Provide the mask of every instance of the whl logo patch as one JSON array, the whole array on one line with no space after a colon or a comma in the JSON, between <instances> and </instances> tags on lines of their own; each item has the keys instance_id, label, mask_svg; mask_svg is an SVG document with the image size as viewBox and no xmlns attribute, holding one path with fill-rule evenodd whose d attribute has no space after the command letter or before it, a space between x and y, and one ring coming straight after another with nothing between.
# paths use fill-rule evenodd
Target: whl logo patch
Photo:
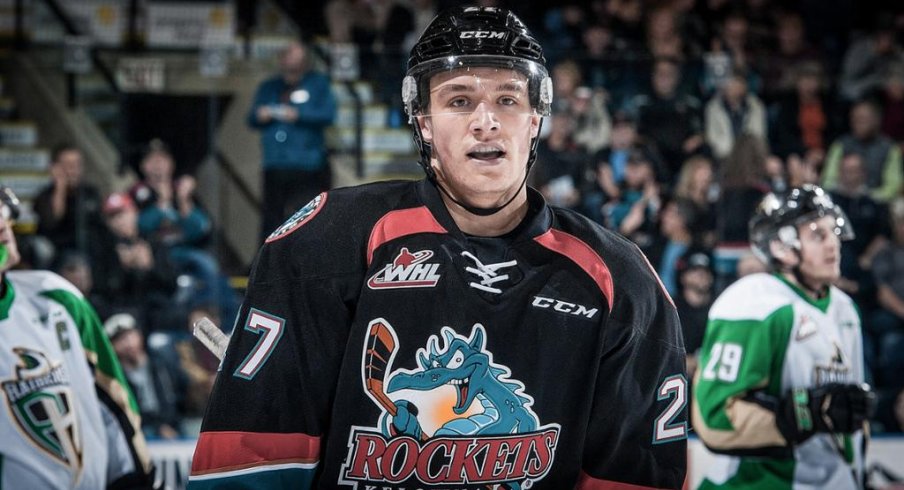
<instances>
[{"instance_id":1,"label":"whl logo patch","mask_svg":"<svg viewBox=\"0 0 904 490\"><path fill-rule=\"evenodd\" d=\"M392 263L386 265L369 279L367 284L370 289L390 289L435 287L441 277L438 271L440 264L426 262L434 256L434 251L428 250L410 252L408 248L403 247Z\"/></svg>"},{"instance_id":2,"label":"whl logo patch","mask_svg":"<svg viewBox=\"0 0 904 490\"><path fill-rule=\"evenodd\" d=\"M76 480L82 468L82 446L74 406L74 400L67 373L59 362L52 364L43 352L17 346L13 350L19 358L15 376L2 382L2 390L5 396L9 411L14 415L18 427L30 442L52 457L56 461L70 468Z\"/></svg>"}]
</instances>

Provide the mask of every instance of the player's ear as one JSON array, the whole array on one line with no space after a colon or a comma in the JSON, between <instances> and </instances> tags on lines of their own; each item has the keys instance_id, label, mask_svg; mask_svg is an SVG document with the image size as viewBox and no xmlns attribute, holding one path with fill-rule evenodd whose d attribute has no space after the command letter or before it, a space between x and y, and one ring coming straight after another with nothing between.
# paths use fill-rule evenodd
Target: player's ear
<instances>
[{"instance_id":1,"label":"player's ear","mask_svg":"<svg viewBox=\"0 0 904 490\"><path fill-rule=\"evenodd\" d=\"M540 128L540 123L543 117L538 114L531 115L530 127L530 131L531 139L538 137Z\"/></svg>"},{"instance_id":2,"label":"player's ear","mask_svg":"<svg viewBox=\"0 0 904 490\"><path fill-rule=\"evenodd\" d=\"M421 132L422 139L428 143L432 142L432 126L430 122L430 118L423 116L416 116L415 120L419 127Z\"/></svg>"}]
</instances>

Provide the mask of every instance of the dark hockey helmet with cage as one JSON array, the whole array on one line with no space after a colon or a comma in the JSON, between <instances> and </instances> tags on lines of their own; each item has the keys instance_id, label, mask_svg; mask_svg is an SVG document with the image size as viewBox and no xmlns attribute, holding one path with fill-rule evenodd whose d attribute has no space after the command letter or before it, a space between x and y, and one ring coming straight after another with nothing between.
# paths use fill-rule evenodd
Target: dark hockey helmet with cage
<instances>
[{"instance_id":1,"label":"dark hockey helmet with cage","mask_svg":"<svg viewBox=\"0 0 904 490\"><path fill-rule=\"evenodd\" d=\"M414 127L414 139L420 153L420 164L430 178L434 177L430 164L431 150L429 143L424 141L414 117L427 114L430 95L429 89L430 79L438 73L475 67L486 67L517 70L527 78L530 106L541 116L549 116L552 99L552 83L547 71L541 46L522 21L513 13L505 9L492 7L457 7L446 10L433 19L411 51L402 88L402 97L409 123ZM528 162L529 169L536 158L536 149L539 138L534 138Z\"/></svg>"},{"instance_id":2,"label":"dark hockey helmet with cage","mask_svg":"<svg viewBox=\"0 0 904 490\"><path fill-rule=\"evenodd\" d=\"M0 185L0 208L0 212L4 212L4 219L17 220L21 212L21 205L19 200L10 187Z\"/></svg>"},{"instance_id":3,"label":"dark hockey helmet with cage","mask_svg":"<svg viewBox=\"0 0 904 490\"><path fill-rule=\"evenodd\" d=\"M749 236L754 253L763 261L773 266L778 265L778 260L771 254L770 243L776 240L793 249L800 250L800 243L798 235L798 226L829 216L833 217L835 221L834 233L843 241L853 239L854 233L849 220L844 212L821 187L810 184L805 184L781 194L773 193L767 194L760 203L755 214L749 223Z\"/></svg>"}]
</instances>

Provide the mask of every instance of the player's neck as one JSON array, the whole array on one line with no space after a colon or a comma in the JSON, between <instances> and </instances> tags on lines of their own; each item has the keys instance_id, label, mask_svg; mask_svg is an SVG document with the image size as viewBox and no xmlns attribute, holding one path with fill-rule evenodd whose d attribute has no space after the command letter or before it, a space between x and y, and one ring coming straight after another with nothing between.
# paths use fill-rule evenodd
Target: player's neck
<instances>
[{"instance_id":1,"label":"player's neck","mask_svg":"<svg viewBox=\"0 0 904 490\"><path fill-rule=\"evenodd\" d=\"M819 300L825 298L828 292L829 284L818 282L807 281L802 277L799 278L798 275L788 271L783 271L782 275L787 281L795 286L809 298L812 300Z\"/></svg>"},{"instance_id":2,"label":"player's neck","mask_svg":"<svg viewBox=\"0 0 904 490\"><path fill-rule=\"evenodd\" d=\"M497 212L488 216L482 216L473 214L454 202L443 193L442 198L453 220L461 231L469 235L487 237L501 236L515 229L521 222L527 214L528 206L526 187L522 187L518 192L519 194L507 205Z\"/></svg>"}]
</instances>

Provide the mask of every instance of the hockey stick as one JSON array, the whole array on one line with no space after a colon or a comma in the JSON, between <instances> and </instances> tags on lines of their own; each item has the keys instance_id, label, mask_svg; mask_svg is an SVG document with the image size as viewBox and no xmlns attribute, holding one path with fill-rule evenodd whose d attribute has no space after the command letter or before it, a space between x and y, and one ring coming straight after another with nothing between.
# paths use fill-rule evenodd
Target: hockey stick
<instances>
[{"instance_id":1,"label":"hockey stick","mask_svg":"<svg viewBox=\"0 0 904 490\"><path fill-rule=\"evenodd\" d=\"M366 342L364 355L362 361L362 366L365 389L372 400L394 417L397 413L397 408L391 399L386 394L384 388L385 377L397 349L395 336L390 327L383 319L377 319L370 322L368 335Z\"/></svg>"},{"instance_id":2,"label":"hockey stick","mask_svg":"<svg viewBox=\"0 0 904 490\"><path fill-rule=\"evenodd\" d=\"M192 333L208 350L216 356L218 360L222 360L229 342L230 337L225 334L207 317L203 317L194 323Z\"/></svg>"}]
</instances>

